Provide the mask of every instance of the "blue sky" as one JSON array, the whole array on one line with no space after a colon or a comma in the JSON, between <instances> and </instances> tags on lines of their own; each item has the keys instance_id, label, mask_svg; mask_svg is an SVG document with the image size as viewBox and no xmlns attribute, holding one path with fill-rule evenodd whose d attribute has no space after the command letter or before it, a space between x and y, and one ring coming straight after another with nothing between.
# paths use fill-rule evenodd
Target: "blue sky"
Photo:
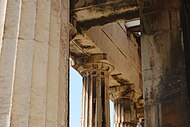
<instances>
[{"instance_id":1,"label":"blue sky","mask_svg":"<svg viewBox=\"0 0 190 127\"><path fill-rule=\"evenodd\" d=\"M71 66L70 68L70 127L80 127L80 119L81 109L82 93L82 78L78 72L76 72ZM111 127L113 127L113 113L114 115L113 107L113 103L111 103L110 108L111 123Z\"/></svg>"}]
</instances>

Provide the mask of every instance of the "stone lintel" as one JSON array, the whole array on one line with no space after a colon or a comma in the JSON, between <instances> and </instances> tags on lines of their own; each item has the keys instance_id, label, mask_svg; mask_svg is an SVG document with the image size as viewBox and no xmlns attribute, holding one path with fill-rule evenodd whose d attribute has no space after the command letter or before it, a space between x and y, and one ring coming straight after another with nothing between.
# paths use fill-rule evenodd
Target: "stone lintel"
<instances>
[{"instance_id":1,"label":"stone lintel","mask_svg":"<svg viewBox=\"0 0 190 127\"><path fill-rule=\"evenodd\" d=\"M88 6L77 8L73 8L75 9L71 10L71 16L73 20L73 22L77 22L78 24L84 28L88 28L92 26L101 25L103 25L107 23L114 22L120 20L132 20L138 18L139 18L139 7L137 1L133 0L113 0L102 3L90 5Z\"/></svg>"}]
</instances>

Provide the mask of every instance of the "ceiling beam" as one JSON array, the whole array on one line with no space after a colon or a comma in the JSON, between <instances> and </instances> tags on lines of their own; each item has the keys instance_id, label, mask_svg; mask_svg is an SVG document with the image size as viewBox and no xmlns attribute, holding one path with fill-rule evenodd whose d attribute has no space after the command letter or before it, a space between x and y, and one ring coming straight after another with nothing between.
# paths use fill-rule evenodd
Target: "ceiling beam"
<instances>
[{"instance_id":1,"label":"ceiling beam","mask_svg":"<svg viewBox=\"0 0 190 127\"><path fill-rule=\"evenodd\" d=\"M114 22L120 20L125 20L127 21L139 18L139 6L137 1L135 0L112 0L104 3L93 5L88 6L80 8L76 8L72 10L71 11L71 19L73 20L82 27L83 27L87 28L92 26L103 25L107 23Z\"/></svg>"}]
</instances>

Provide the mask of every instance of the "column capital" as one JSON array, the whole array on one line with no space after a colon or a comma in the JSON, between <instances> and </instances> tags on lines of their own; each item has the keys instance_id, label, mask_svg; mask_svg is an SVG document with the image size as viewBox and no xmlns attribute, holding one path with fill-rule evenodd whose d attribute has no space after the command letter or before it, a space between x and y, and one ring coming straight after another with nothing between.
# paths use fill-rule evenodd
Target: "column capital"
<instances>
[{"instance_id":1,"label":"column capital","mask_svg":"<svg viewBox=\"0 0 190 127\"><path fill-rule=\"evenodd\" d=\"M98 71L101 72L106 72L110 73L113 69L114 68L111 64L104 62L96 61L98 62L87 63L84 65L85 67L82 73L89 72L97 71L96 72Z\"/></svg>"},{"instance_id":2,"label":"column capital","mask_svg":"<svg viewBox=\"0 0 190 127\"><path fill-rule=\"evenodd\" d=\"M99 53L101 54L92 54L88 57L85 57L72 59L73 61L72 66L82 75L87 73L96 72L104 72L108 74L110 74L114 69L114 68L107 60L107 55L103 53Z\"/></svg>"}]
</instances>

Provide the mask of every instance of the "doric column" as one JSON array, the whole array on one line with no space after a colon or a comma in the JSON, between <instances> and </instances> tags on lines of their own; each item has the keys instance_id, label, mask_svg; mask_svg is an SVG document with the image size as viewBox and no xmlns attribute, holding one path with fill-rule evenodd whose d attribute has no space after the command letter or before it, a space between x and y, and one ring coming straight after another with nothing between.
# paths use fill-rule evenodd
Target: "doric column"
<instances>
[{"instance_id":1,"label":"doric column","mask_svg":"<svg viewBox=\"0 0 190 127\"><path fill-rule=\"evenodd\" d=\"M112 66L106 63L102 62L95 62L91 63L87 63L86 65L85 72L84 70L82 74L83 78L82 98L82 112L81 127L110 127L110 115L109 95L108 91L109 83L109 78L110 70L114 69L112 67Z\"/></svg>"},{"instance_id":2,"label":"doric column","mask_svg":"<svg viewBox=\"0 0 190 127\"><path fill-rule=\"evenodd\" d=\"M0 3L0 127L68 127L68 64L69 34L68 36L69 28L69 15L68 0L1 0Z\"/></svg>"},{"instance_id":3,"label":"doric column","mask_svg":"<svg viewBox=\"0 0 190 127\"><path fill-rule=\"evenodd\" d=\"M142 62L142 68L144 87L145 111L145 127L190 127L190 108L189 99L187 95L189 83L186 77L187 77L185 60L185 50L190 48L184 48L188 42L184 42L183 36L184 28L181 27L182 23L180 18L182 14L181 15L181 10L187 9L188 7L182 9L180 4L183 2L179 0L166 0L162 1L158 0L144 0L140 1L141 5L141 10L142 36L141 44ZM187 60L186 61L189 61L189 55Z\"/></svg>"},{"instance_id":4,"label":"doric column","mask_svg":"<svg viewBox=\"0 0 190 127\"><path fill-rule=\"evenodd\" d=\"M136 111L135 108L135 104L132 100L128 99L117 99L119 100L115 100L114 103L114 127L136 127L137 119Z\"/></svg>"}]
</instances>

